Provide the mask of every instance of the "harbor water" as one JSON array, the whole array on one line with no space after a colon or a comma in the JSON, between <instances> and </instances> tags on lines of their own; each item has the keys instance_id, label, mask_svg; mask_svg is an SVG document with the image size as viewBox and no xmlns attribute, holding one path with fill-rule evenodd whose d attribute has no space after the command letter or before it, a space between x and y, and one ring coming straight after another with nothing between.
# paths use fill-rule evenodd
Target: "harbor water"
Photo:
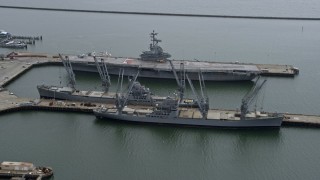
<instances>
[{"instance_id":1,"label":"harbor water","mask_svg":"<svg viewBox=\"0 0 320 180\"><path fill-rule=\"evenodd\" d=\"M244 130L206 129L124 124L95 119L94 115L74 113L25 111L0 115L0 161L29 161L37 165L50 166L54 169L54 179L237 179L317 179L320 175L319 171L320 145L318 138L320 130L311 128L293 128L285 127L280 129ZM55 12L8 9L0 9L1 28L15 35L43 36L43 40L34 46L28 46L27 51L54 54L81 54L94 51L98 53L107 51L114 56L135 57L148 48L149 34L153 29L159 33L162 48L171 54L173 59L192 59L226 62L242 62L276 64L290 64L300 68L300 74L294 78L269 77L267 84L259 96L258 106L263 105L263 111L311 114L319 115L320 61L320 50L319 21L236 19L204 18L106 14ZM284 1L240 2L231 0L227 2L211 1L203 1L199 3L188 1L182 5L177 1L153 1L153 7L146 1L115 1L105 2L101 0L89 1L81 1L68 0L63 8L133 11L185 13L266 16L320 17L318 1ZM38 98L37 84L67 85L67 76L63 67L51 66L33 68L6 87L19 97ZM239 108L242 96L251 88L253 82L206 82L206 88L209 95L211 108L234 109ZM166 96L177 88L174 80L138 79L141 83L149 87L154 94ZM102 90L98 74L86 73L76 73L77 88L87 90ZM58 2L31 1L27 6L44 7L59 7ZM0 1L0 5L14 5L25 6L22 1ZM112 92L116 89L117 77L112 76ZM0 54L10 53L12 49L0 49ZM166 4L172 4L166 9ZM191 96L191 92L186 93Z\"/></svg>"}]
</instances>

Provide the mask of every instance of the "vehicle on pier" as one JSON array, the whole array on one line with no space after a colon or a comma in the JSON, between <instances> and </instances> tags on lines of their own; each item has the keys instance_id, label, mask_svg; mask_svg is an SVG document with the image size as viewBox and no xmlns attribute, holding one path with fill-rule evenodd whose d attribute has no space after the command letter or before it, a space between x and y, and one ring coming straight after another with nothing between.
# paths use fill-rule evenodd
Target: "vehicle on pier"
<instances>
[{"instance_id":1,"label":"vehicle on pier","mask_svg":"<svg viewBox=\"0 0 320 180\"><path fill-rule=\"evenodd\" d=\"M152 43L150 44L149 51L144 51L140 56L140 58L134 58L112 57L108 54L100 56L105 59L105 62L108 66L109 74L117 75L121 68L125 70L125 76L130 76L136 73L138 68L140 69L140 73L139 77L170 79L174 79L168 59L172 56L168 53L165 53L159 45L160 40L156 38L157 33L153 32L150 34ZM200 68L205 81L240 81L251 80L258 76L261 72L256 65L248 65L236 63L221 63L206 61L175 60L172 60L172 63L175 68L179 67L181 63L184 63L185 69L192 81L198 79L198 72ZM75 71L98 72L94 62L90 56L90 53L86 56L69 56L71 62Z\"/></svg>"},{"instance_id":2,"label":"vehicle on pier","mask_svg":"<svg viewBox=\"0 0 320 180\"><path fill-rule=\"evenodd\" d=\"M27 162L13 162L5 161L0 164L0 177L1 179L6 178L4 179L10 178L8 179L19 177L27 179L38 179L39 177L44 178L48 178L52 176L53 175L53 171L52 168L48 167L38 167L34 166L34 164Z\"/></svg>"}]
</instances>

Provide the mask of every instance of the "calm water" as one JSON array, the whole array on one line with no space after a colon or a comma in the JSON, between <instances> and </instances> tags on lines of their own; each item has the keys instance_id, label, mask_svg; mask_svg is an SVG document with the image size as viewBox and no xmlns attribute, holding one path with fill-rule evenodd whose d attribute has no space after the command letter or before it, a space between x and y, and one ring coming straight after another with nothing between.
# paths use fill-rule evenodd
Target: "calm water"
<instances>
[{"instance_id":1,"label":"calm water","mask_svg":"<svg viewBox=\"0 0 320 180\"><path fill-rule=\"evenodd\" d=\"M319 129L285 128L278 130L226 130L127 125L96 120L94 116L82 114L43 112L19 112L0 116L0 160L30 161L40 165L49 165L55 169L55 179L215 179L317 179L319 175L320 144L317 139L320 133ZM318 34L320 27L319 21L285 21L168 17L152 16L107 15L0 9L1 28L14 34L29 35L42 35L45 39L27 50L37 52L77 54L94 51L98 52L106 50L116 56L125 56L136 57L149 46L149 34L153 29L159 32L159 38L163 40L162 47L176 59L188 59L213 60L227 62L234 61L258 63L268 63L291 64L300 68L301 73L296 78L268 78L267 86L261 93L265 110L270 111L312 114L319 114L320 100L318 90L320 85L319 56L320 38ZM177 1L149 1L116 1L66 1L64 7L111 10L150 11L154 8L160 12L174 12L241 15L298 16L319 17L319 1L241 1L186 1L182 4ZM19 96L24 97L37 98L36 84L66 84L66 73L62 67L53 66L33 69L6 87ZM207 82L207 86L212 108L234 109L239 107L241 98L250 88L253 83L221 83ZM174 81L139 79L158 95L166 95L177 87ZM100 89L98 74L76 73L78 89ZM20 5L46 7L60 7L57 2L45 1L0 1L1 5ZM0 49L0 53L7 53L13 50ZM113 86L117 79L113 76Z\"/></svg>"},{"instance_id":2,"label":"calm water","mask_svg":"<svg viewBox=\"0 0 320 180\"><path fill-rule=\"evenodd\" d=\"M282 16L305 17L320 17L320 9L319 11L320 2L316 0L261 0L257 1L247 0L223 0L225 1L217 0L201 0L197 1L191 0L163 0L159 1L155 0L107 0L109 1L101 0L93 0L89 1L83 0L57 0L53 1L47 0L34 0L30 1L16 0L14 1L0 0L1 5L29 6L36 7L68 8L79 9L109 10L120 11L129 11L152 12L186 13L207 14L239 15L264 16Z\"/></svg>"}]
</instances>

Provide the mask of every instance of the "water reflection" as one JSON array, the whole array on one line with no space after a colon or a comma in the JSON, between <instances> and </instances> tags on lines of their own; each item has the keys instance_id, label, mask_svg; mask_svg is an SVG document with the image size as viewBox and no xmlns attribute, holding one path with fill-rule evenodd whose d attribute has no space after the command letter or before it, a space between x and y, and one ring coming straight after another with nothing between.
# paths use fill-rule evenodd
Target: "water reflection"
<instances>
[{"instance_id":1,"label":"water reflection","mask_svg":"<svg viewBox=\"0 0 320 180\"><path fill-rule=\"evenodd\" d=\"M123 144L136 144L132 142L128 143L128 141L140 141L132 137L135 136L140 138L142 134L149 136L154 141L162 143L166 145L173 146L180 148L187 146L200 147L205 154L210 152L212 147L221 145L219 141L222 138L227 141L221 144L228 142L230 145L235 146L231 149L242 152L251 148L252 143L257 144L273 144L273 146L280 142L281 134L281 130L276 128L258 129L231 129L209 128L190 127L180 126L182 127L164 125L144 124L140 124L120 122L113 120L95 119L94 124L105 128L112 129L116 136L120 142L127 142ZM132 135L134 131L135 135Z\"/></svg>"}]
</instances>

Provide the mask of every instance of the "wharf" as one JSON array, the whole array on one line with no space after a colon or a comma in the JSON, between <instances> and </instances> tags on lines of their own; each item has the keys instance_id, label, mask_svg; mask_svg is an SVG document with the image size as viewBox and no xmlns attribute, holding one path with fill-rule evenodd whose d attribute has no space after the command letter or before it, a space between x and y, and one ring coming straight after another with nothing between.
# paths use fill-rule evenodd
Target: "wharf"
<instances>
[{"instance_id":1,"label":"wharf","mask_svg":"<svg viewBox=\"0 0 320 180\"><path fill-rule=\"evenodd\" d=\"M0 92L0 114L19 111L24 110L42 110L47 111L70 112L78 112L92 114L94 109L102 106L110 108L115 106L112 104L90 103L77 102L73 101L67 101L44 99L36 99L20 98L12 94L8 91L3 88ZM311 115L293 114L285 113L283 121L282 126L297 126L302 127L300 126L311 127L320 127L320 115ZM210 109L210 113L219 113L223 115L236 112L232 110ZM130 108L130 104L128 107Z\"/></svg>"},{"instance_id":2,"label":"wharf","mask_svg":"<svg viewBox=\"0 0 320 180\"><path fill-rule=\"evenodd\" d=\"M32 57L29 57L29 53L25 53L23 57L15 58L3 58L3 60L0 60L0 87L2 87L6 85L24 73L32 68L32 67L44 65L51 65L58 64L58 65L62 64L60 60L57 57L44 55L42 54L32 55Z\"/></svg>"},{"instance_id":3,"label":"wharf","mask_svg":"<svg viewBox=\"0 0 320 180\"><path fill-rule=\"evenodd\" d=\"M93 109L98 107L105 106L105 107L114 106L110 104L108 105L104 105L97 103L86 103L66 101L59 101L43 99L34 99L22 98L18 97L11 93L3 87L28 70L35 66L45 65L50 64L62 64L60 59L56 56L49 56L45 54L41 54L19 53L18 56L14 56L11 58L4 57L0 62L0 113L11 112L21 110L41 110L82 112L88 113L92 113ZM287 113L283 122L283 126L305 126L320 127L320 116L314 115L291 114ZM260 68L266 69L267 68L274 73L283 72L287 72L290 66L284 65L256 65ZM227 113L229 110L215 110L218 112L223 113Z\"/></svg>"}]
</instances>

